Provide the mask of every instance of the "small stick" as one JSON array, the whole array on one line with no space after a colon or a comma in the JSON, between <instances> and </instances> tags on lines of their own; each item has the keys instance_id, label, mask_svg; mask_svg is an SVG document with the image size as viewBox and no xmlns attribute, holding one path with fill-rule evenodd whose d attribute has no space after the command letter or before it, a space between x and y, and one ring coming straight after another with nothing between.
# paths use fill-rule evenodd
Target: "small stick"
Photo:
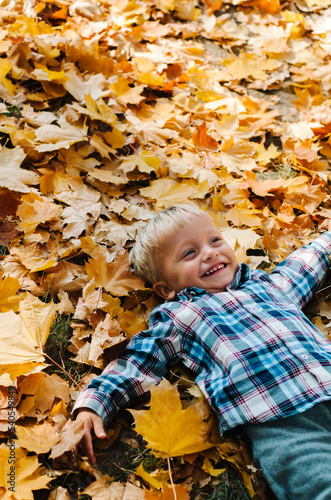
<instances>
[{"instance_id":1,"label":"small stick","mask_svg":"<svg viewBox=\"0 0 331 500\"><path fill-rule=\"evenodd\" d=\"M169 474L170 480L172 487L174 496L174 500L177 500L177 497L175 487L173 480L171 471L170 458L168 454L167 455L167 459Z\"/></svg>"}]
</instances>

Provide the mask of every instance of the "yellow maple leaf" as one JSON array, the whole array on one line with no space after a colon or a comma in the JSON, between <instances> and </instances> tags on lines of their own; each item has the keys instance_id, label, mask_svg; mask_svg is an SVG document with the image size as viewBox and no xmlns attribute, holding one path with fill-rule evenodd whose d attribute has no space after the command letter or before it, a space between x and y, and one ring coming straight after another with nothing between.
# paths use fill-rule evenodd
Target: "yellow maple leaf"
<instances>
[{"instance_id":1,"label":"yellow maple leaf","mask_svg":"<svg viewBox=\"0 0 331 500\"><path fill-rule=\"evenodd\" d=\"M33 362L16 363L0 364L0 376L8 374L13 382L15 379L21 375L24 375L28 373L35 372L39 371L45 368L45 364L41 362L37 363L32 361Z\"/></svg>"},{"instance_id":2,"label":"yellow maple leaf","mask_svg":"<svg viewBox=\"0 0 331 500\"><path fill-rule=\"evenodd\" d=\"M16 90L16 86L12 84L12 82L5 76L11 71L12 67L12 66L11 62L7 59L2 59L1 57L0 62L0 81L2 84L8 91L13 96Z\"/></svg>"},{"instance_id":3,"label":"yellow maple leaf","mask_svg":"<svg viewBox=\"0 0 331 500\"><path fill-rule=\"evenodd\" d=\"M152 72L138 72L137 77L137 78L140 83L148 85L150 87L163 87L166 75L165 74L159 75Z\"/></svg>"},{"instance_id":4,"label":"yellow maple leaf","mask_svg":"<svg viewBox=\"0 0 331 500\"><path fill-rule=\"evenodd\" d=\"M258 243L261 238L261 236L251 229L228 228L222 231L222 235L226 241L232 248L236 250L239 248L243 248L244 250L256 248L258 247Z\"/></svg>"},{"instance_id":5,"label":"yellow maple leaf","mask_svg":"<svg viewBox=\"0 0 331 500\"><path fill-rule=\"evenodd\" d=\"M187 203L188 199L192 197L195 193L195 188L191 186L184 182L180 183L173 180L169 178L162 178L151 181L150 186L145 188L140 189L140 193L144 196L156 200L157 206L161 208L170 206L174 204L181 203Z\"/></svg>"},{"instance_id":6,"label":"yellow maple leaf","mask_svg":"<svg viewBox=\"0 0 331 500\"><path fill-rule=\"evenodd\" d=\"M43 80L50 81L55 81L55 83L59 83L59 84L64 82L68 79L63 70L59 71L54 71L50 70L44 65L36 62L35 64L36 68L31 74L32 75L38 80L43 81Z\"/></svg>"},{"instance_id":7,"label":"yellow maple leaf","mask_svg":"<svg viewBox=\"0 0 331 500\"><path fill-rule=\"evenodd\" d=\"M56 431L51 423L45 422L41 424L37 424L29 422L26 422L25 425L15 425L15 432L17 436L19 446L20 446L30 452L34 452L38 454L50 452L48 451L59 442L60 438Z\"/></svg>"},{"instance_id":8,"label":"yellow maple leaf","mask_svg":"<svg viewBox=\"0 0 331 500\"><path fill-rule=\"evenodd\" d=\"M100 254L95 258L86 263L86 270L89 280L95 279L95 286L103 288L116 296L122 296L127 295L131 291L139 289L144 289L144 283L142 279L130 272L129 267L129 259L128 252L123 253L118 255L117 259L113 262L109 263L106 262L106 258L104 254Z\"/></svg>"},{"instance_id":9,"label":"yellow maple leaf","mask_svg":"<svg viewBox=\"0 0 331 500\"><path fill-rule=\"evenodd\" d=\"M233 56L229 58L223 59L223 64L228 67L228 71L231 76L240 80L245 79L251 77L255 79L265 81L268 76L268 72L272 71L279 68L281 64L278 61L270 59L262 59L254 54L249 54L241 51L239 57Z\"/></svg>"},{"instance_id":10,"label":"yellow maple leaf","mask_svg":"<svg viewBox=\"0 0 331 500\"><path fill-rule=\"evenodd\" d=\"M243 204L238 204L236 207L229 210L225 213L226 220L232 222L236 226L240 226L244 225L252 227L261 226L262 218L257 215L262 215L262 211L252 208L247 207L245 203Z\"/></svg>"},{"instance_id":11,"label":"yellow maple leaf","mask_svg":"<svg viewBox=\"0 0 331 500\"><path fill-rule=\"evenodd\" d=\"M141 94L145 87L145 85L137 85L134 87L129 87L129 81L122 77L118 77L117 81L111 85L112 92L116 97L118 102L124 105L131 104L138 104L146 98Z\"/></svg>"},{"instance_id":12,"label":"yellow maple leaf","mask_svg":"<svg viewBox=\"0 0 331 500\"><path fill-rule=\"evenodd\" d=\"M207 441L212 425L211 415L209 407L204 400L197 403L183 410L178 390L164 378L158 385L150 388L151 394L151 403L150 410L129 410L134 417L136 430L147 442L149 447L162 456L167 455L171 457L198 452L214 446Z\"/></svg>"},{"instance_id":13,"label":"yellow maple leaf","mask_svg":"<svg viewBox=\"0 0 331 500\"><path fill-rule=\"evenodd\" d=\"M124 159L120 166L121 170L125 173L129 172L133 170L137 167L141 173L142 172L149 173L157 171L161 164L161 160L149 152L150 151L143 150L138 154L130 155Z\"/></svg>"},{"instance_id":14,"label":"yellow maple leaf","mask_svg":"<svg viewBox=\"0 0 331 500\"><path fill-rule=\"evenodd\" d=\"M16 314L11 310L0 314L0 364L24 363L25 362L35 361L39 362L44 360L42 349L47 339L51 325L55 317L56 307L54 303L46 304L30 294L27 293L25 298L20 301L19 307L20 315Z\"/></svg>"},{"instance_id":15,"label":"yellow maple leaf","mask_svg":"<svg viewBox=\"0 0 331 500\"><path fill-rule=\"evenodd\" d=\"M227 470L226 468L216 469L215 469L213 465L207 456L206 456L203 464L202 469L210 475L214 477L216 477L223 473Z\"/></svg>"},{"instance_id":16,"label":"yellow maple leaf","mask_svg":"<svg viewBox=\"0 0 331 500\"><path fill-rule=\"evenodd\" d=\"M103 158L107 158L110 159L110 154L116 154L116 150L110 146L105 142L104 138L97 134L93 134L90 140L90 144L98 151Z\"/></svg>"},{"instance_id":17,"label":"yellow maple leaf","mask_svg":"<svg viewBox=\"0 0 331 500\"><path fill-rule=\"evenodd\" d=\"M104 133L104 137L106 140L113 148L117 149L121 149L124 145L126 141L125 137L119 129L115 126L114 125L112 131L106 132Z\"/></svg>"},{"instance_id":18,"label":"yellow maple leaf","mask_svg":"<svg viewBox=\"0 0 331 500\"><path fill-rule=\"evenodd\" d=\"M0 483L1 487L0 492L2 500L34 500L33 491L44 489L52 479L38 461L38 455L28 456L28 452L16 446L15 440L10 439L8 444L1 444L0 449Z\"/></svg>"},{"instance_id":19,"label":"yellow maple leaf","mask_svg":"<svg viewBox=\"0 0 331 500\"><path fill-rule=\"evenodd\" d=\"M30 17L27 15L20 15L14 23L10 27L11 32L17 36L22 36L26 34L33 36L36 35L49 34L53 33L54 28L43 21L37 23L34 17Z\"/></svg>"},{"instance_id":20,"label":"yellow maple leaf","mask_svg":"<svg viewBox=\"0 0 331 500\"><path fill-rule=\"evenodd\" d=\"M68 150L61 150L59 153L59 160L65 164L65 169L68 175L73 176L78 176L82 172L89 172L98 165L100 165L100 161L90 156L92 154L96 152L93 146L89 144L84 144L77 149L75 146L71 146ZM63 187L62 191L67 191L70 189L67 187ZM61 192L59 190L54 192Z\"/></svg>"},{"instance_id":21,"label":"yellow maple leaf","mask_svg":"<svg viewBox=\"0 0 331 500\"><path fill-rule=\"evenodd\" d=\"M85 95L90 95L95 101L104 95L105 95L104 89L108 84L103 74L102 73L90 75L82 75L78 73L78 70L75 65L71 63L67 63L65 66L65 73L68 79L63 85L68 92L76 99L81 102L85 102Z\"/></svg>"},{"instance_id":22,"label":"yellow maple leaf","mask_svg":"<svg viewBox=\"0 0 331 500\"><path fill-rule=\"evenodd\" d=\"M268 164L271 160L277 158L281 153L274 144L270 144L269 148L265 148L263 144L254 143L254 147L257 153L256 160L258 164L263 166Z\"/></svg>"},{"instance_id":23,"label":"yellow maple leaf","mask_svg":"<svg viewBox=\"0 0 331 500\"><path fill-rule=\"evenodd\" d=\"M158 470L151 472L153 473L148 473L144 468L142 462L138 467L135 472L135 474L139 476L145 481L155 488L159 490L161 490L162 486L162 482L169 479L169 472L162 469L156 469Z\"/></svg>"},{"instance_id":24,"label":"yellow maple leaf","mask_svg":"<svg viewBox=\"0 0 331 500\"><path fill-rule=\"evenodd\" d=\"M126 311L119 313L119 317L121 329L125 332L127 338L131 339L135 334L147 328L148 324L144 318L134 313L129 310L124 310Z\"/></svg>"},{"instance_id":25,"label":"yellow maple leaf","mask_svg":"<svg viewBox=\"0 0 331 500\"><path fill-rule=\"evenodd\" d=\"M105 103L103 99L100 98L95 100L90 94L85 95L86 108L84 108L77 103L73 103L73 108L83 114L87 114L91 117L96 120L100 120L114 126L118 122L116 114L112 111L110 107Z\"/></svg>"},{"instance_id":26,"label":"yellow maple leaf","mask_svg":"<svg viewBox=\"0 0 331 500\"><path fill-rule=\"evenodd\" d=\"M15 311L18 309L18 305L20 301L24 298L24 294L16 295L19 290L21 285L18 280L9 276L3 278L0 273L1 282L0 280L0 312L2 313L11 310L11 309Z\"/></svg>"}]
</instances>

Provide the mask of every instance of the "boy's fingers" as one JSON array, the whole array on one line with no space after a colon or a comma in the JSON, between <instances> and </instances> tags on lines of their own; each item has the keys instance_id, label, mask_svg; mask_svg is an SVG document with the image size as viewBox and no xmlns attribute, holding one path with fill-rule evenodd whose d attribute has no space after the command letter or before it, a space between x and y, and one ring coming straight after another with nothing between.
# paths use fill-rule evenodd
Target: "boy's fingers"
<instances>
[{"instance_id":1,"label":"boy's fingers","mask_svg":"<svg viewBox=\"0 0 331 500\"><path fill-rule=\"evenodd\" d=\"M79 448L87 455L90 461L94 464L96 463L96 460L93 447L93 441L92 434L101 439L107 438L105 432L102 418L94 412L86 411L80 411L77 416L77 420L84 422L84 428L85 432L83 437L80 443L76 446L75 450L77 454Z\"/></svg>"},{"instance_id":2,"label":"boy's fingers","mask_svg":"<svg viewBox=\"0 0 331 500\"><path fill-rule=\"evenodd\" d=\"M94 453L92 438L90 430L87 430L83 438L83 446L86 453L88 457L93 464L95 464L96 460Z\"/></svg>"},{"instance_id":3,"label":"boy's fingers","mask_svg":"<svg viewBox=\"0 0 331 500\"><path fill-rule=\"evenodd\" d=\"M97 437L101 439L102 439L106 438L106 434L104 428L102 419L99 417L97 416L93 418L93 422L94 432Z\"/></svg>"}]
</instances>

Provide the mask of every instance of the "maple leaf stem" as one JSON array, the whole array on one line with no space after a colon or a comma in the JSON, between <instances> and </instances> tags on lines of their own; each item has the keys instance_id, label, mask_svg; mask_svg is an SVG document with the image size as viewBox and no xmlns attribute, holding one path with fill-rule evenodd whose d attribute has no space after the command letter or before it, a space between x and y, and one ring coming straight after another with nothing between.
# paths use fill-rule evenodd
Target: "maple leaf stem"
<instances>
[{"instance_id":1,"label":"maple leaf stem","mask_svg":"<svg viewBox=\"0 0 331 500\"><path fill-rule=\"evenodd\" d=\"M53 363L63 372L67 375L67 376L78 389L80 389L79 385L77 383L65 369L54 360L47 354L43 351L42 354Z\"/></svg>"},{"instance_id":2,"label":"maple leaf stem","mask_svg":"<svg viewBox=\"0 0 331 500\"><path fill-rule=\"evenodd\" d=\"M173 480L171 471L170 458L168 454L167 455L167 462L168 466L169 476L173 491L174 496L174 500L177 500L177 497L175 487Z\"/></svg>"}]
</instances>

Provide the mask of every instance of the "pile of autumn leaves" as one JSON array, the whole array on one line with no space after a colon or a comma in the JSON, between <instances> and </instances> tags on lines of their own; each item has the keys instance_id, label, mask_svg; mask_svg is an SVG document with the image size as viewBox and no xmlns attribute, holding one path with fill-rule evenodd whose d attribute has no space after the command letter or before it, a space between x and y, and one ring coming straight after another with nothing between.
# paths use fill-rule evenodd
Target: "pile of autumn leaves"
<instances>
[{"instance_id":1,"label":"pile of autumn leaves","mask_svg":"<svg viewBox=\"0 0 331 500\"><path fill-rule=\"evenodd\" d=\"M330 103L330 9L324 0L299 0L282 7L277 0L254 0L222 4L220 0L171 0L71 1L7 1L1 3L0 70L0 241L2 252L0 264L0 497L9 500L33 500L33 491L53 487L49 481L73 469L68 457L83 433L79 424L70 421L70 409L79 389L121 352L131 337L147 325L149 312L156 306L156 298L129 269L128 252L137 234L156 211L175 203L194 202L209 212L241 261L268 269L326 228L331 214L329 197L331 108ZM210 411L193 384L186 392L192 404L183 410L177 388L164 381L152 391L150 414L132 410L137 428L157 456L182 457L183 465L199 463L200 485L223 473L217 465L222 458L238 469L252 497L256 491L250 461L240 443L218 439ZM174 499L186 499L196 478L190 475L172 488L169 469L147 472L141 465L129 483L115 483L81 458L78 466L94 474L96 481L84 491L93 498ZM64 359L52 375L47 365L55 366L43 351L53 324L70 315L72 332L68 356L92 372L80 382L57 375L66 368ZM15 492L8 489L7 474L11 471L7 412L15 412ZM313 320L327 336L330 306L326 300L314 308ZM45 493L45 498L68 498L69 493L63 488ZM15 409L7 408L13 386L16 392ZM40 463L46 458L53 466L52 474ZM110 428L108 444L115 438Z\"/></svg>"}]
</instances>

